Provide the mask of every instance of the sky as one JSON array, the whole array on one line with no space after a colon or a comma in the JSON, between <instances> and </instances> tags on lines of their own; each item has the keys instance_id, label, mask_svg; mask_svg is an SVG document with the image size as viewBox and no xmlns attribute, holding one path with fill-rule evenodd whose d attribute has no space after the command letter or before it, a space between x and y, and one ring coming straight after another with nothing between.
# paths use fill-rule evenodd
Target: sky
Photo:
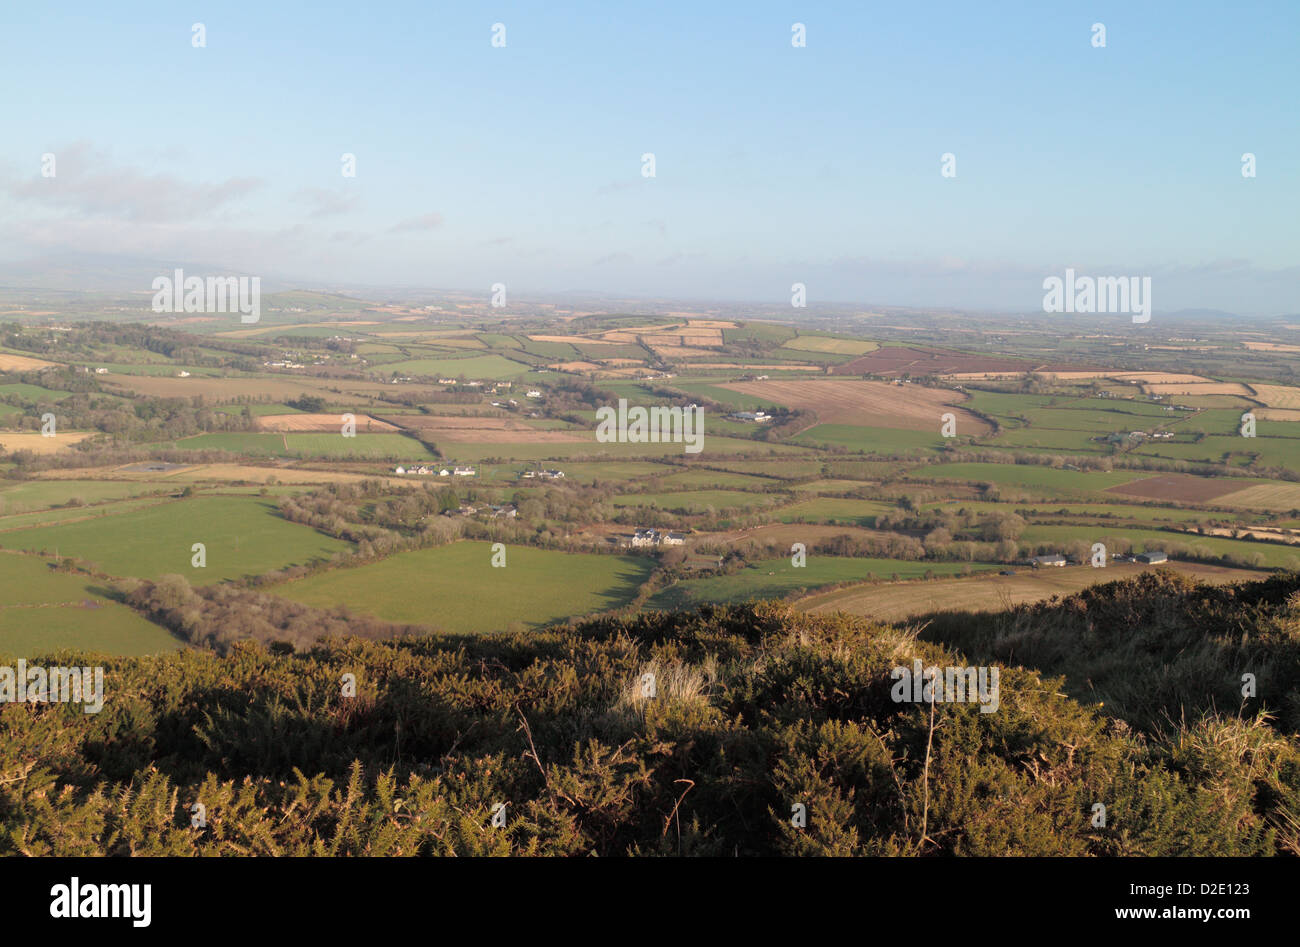
<instances>
[{"instance_id":1,"label":"sky","mask_svg":"<svg viewBox=\"0 0 1300 947\"><path fill-rule=\"evenodd\" d=\"M1155 309L1213 308L1248 314L1300 312L1300 3L1097 2L953 3L633 3L137 2L93 2L0 6L0 260L11 264L110 255L324 283L481 290L503 282L516 294L584 292L680 299L782 302L801 281L810 302L1036 311L1049 275L1151 276ZM1242 177L1242 154L1255 154L1256 177ZM805 24L806 47L792 46L794 23ZM955 177L941 175L943 155L955 156ZM344 177L342 155L355 155L355 177ZM1105 47L1093 46L1096 23L1105 25ZM203 23L206 46L194 46L194 24ZM643 175L644 154L654 154L654 177ZM493 46L494 24L504 24L504 46ZM54 154L54 177L42 176L45 155Z\"/></svg>"}]
</instances>

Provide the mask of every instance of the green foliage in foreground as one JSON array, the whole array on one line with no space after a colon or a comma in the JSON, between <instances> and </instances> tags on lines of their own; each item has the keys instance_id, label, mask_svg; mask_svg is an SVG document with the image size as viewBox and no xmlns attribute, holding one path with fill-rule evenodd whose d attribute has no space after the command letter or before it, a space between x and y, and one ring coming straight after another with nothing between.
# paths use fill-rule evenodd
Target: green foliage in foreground
<instances>
[{"instance_id":1,"label":"green foliage in foreground","mask_svg":"<svg viewBox=\"0 0 1300 947\"><path fill-rule=\"evenodd\" d=\"M1300 745L1261 717L1208 716L1165 733L1143 733L1061 694L1062 683L1022 669L1002 668L999 710L981 714L977 705L894 703L889 670L916 657L943 667L963 660L897 629L846 616L806 616L772 603L642 615L498 637L425 638L388 642L337 639L297 656L241 642L224 657L195 652L106 663L107 704L97 716L71 705L0 705L0 851L7 854L664 855L1180 854L1251 855L1300 852ZM199 801L206 807L206 828L193 829L189 807ZM646 672L656 674L657 697L645 699L639 683ZM356 697L340 697L340 678L356 674ZM1107 827L1090 825L1094 803L1107 806ZM807 805L807 828L790 824L795 803ZM492 812L507 803L505 828L492 828Z\"/></svg>"},{"instance_id":2,"label":"green foliage in foreground","mask_svg":"<svg viewBox=\"0 0 1300 947\"><path fill-rule=\"evenodd\" d=\"M1022 604L1005 611L980 613L940 612L927 617L925 637L958 648L974 663L1011 660L1066 679L1066 692L1080 701L1103 702L1107 713L1147 732L1216 711L1247 713L1265 709L1284 733L1300 732L1300 574L1281 574L1263 581L1222 585L1205 584L1169 569L1156 569L1129 580L1092 586L1064 599ZM1243 679L1249 673L1255 682L1255 696L1243 699Z\"/></svg>"}]
</instances>

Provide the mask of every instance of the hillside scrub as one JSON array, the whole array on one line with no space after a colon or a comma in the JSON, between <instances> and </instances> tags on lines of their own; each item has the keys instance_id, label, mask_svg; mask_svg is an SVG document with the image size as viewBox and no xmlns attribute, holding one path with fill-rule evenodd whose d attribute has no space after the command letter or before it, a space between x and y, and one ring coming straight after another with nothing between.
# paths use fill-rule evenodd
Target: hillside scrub
<instances>
[{"instance_id":1,"label":"hillside scrub","mask_svg":"<svg viewBox=\"0 0 1300 947\"><path fill-rule=\"evenodd\" d=\"M1293 736L1300 727L1300 574L1280 574L1263 581L1221 585L1202 584L1174 570L1158 569L1130 579L1093 586L1067 597L1020 605L999 613L942 613L929 616L925 637L960 649L973 661L1011 661L1066 678L1066 691L1080 701L1103 701L1107 712L1145 731L1156 732L1212 712L1232 714L1267 710L1280 731ZM1243 699L1244 674L1253 674L1258 696Z\"/></svg>"},{"instance_id":2,"label":"hillside scrub","mask_svg":"<svg viewBox=\"0 0 1300 947\"><path fill-rule=\"evenodd\" d=\"M222 656L200 650L153 658L103 658L108 699L98 715L68 704L7 704L0 707L0 854L352 855L1257 855L1300 852L1300 745L1259 716L1206 715L1156 737L1063 694L1063 680L1002 664L997 711L983 714L978 704L894 702L891 670L920 658L926 665L962 665L961 656L902 629L844 615L809 616L771 602L648 614L497 636L430 636L387 641L336 637L300 653L238 641ZM1152 589L1149 604L1135 585L1131 605L1155 616L1197 589ZM205 806L206 827L191 827L192 805ZM791 824L795 804L807 806L807 827ZM1106 828L1091 825L1096 803L1107 808ZM63 652L48 663L87 663L86 657ZM343 696L345 675L355 675L355 696ZM505 826L492 827L493 811L505 811Z\"/></svg>"}]
</instances>

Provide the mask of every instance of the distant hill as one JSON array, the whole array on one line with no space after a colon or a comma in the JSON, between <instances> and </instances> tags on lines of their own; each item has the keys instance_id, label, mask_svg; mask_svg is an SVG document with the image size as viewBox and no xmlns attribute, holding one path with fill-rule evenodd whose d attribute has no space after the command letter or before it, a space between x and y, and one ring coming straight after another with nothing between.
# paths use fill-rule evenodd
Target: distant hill
<instances>
[{"instance_id":1,"label":"distant hill","mask_svg":"<svg viewBox=\"0 0 1300 947\"><path fill-rule=\"evenodd\" d=\"M65 255L55 259L38 259L9 263L0 263L0 290L38 290L85 293L148 294L153 280L159 276L169 276L176 269L183 269L187 275L211 276L228 275L261 276L263 294L286 290L296 285L309 285L311 281L295 281L276 274L247 273L223 264L161 260L137 257L95 254Z\"/></svg>"}]
</instances>

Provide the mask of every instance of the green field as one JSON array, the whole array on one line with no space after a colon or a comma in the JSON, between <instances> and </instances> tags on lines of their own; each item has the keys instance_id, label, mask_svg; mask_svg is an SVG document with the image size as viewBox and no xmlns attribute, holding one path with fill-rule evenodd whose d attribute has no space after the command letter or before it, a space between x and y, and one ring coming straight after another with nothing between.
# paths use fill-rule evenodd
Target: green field
<instances>
[{"instance_id":1,"label":"green field","mask_svg":"<svg viewBox=\"0 0 1300 947\"><path fill-rule=\"evenodd\" d=\"M663 481L664 486L675 489L694 488L714 488L761 489L779 484L773 479L737 473L704 469L692 469L665 477ZM665 466L663 470L668 474L673 469Z\"/></svg>"},{"instance_id":2,"label":"green field","mask_svg":"<svg viewBox=\"0 0 1300 947\"><path fill-rule=\"evenodd\" d=\"M158 503L127 512L52 526L0 532L0 547L41 552L88 561L108 575L153 578L169 573L183 574L193 585L203 585L326 558L349 547L345 543L281 518L273 501L253 496L204 496ZM202 570L191 566L192 544L205 543L207 564Z\"/></svg>"},{"instance_id":3,"label":"green field","mask_svg":"<svg viewBox=\"0 0 1300 947\"><path fill-rule=\"evenodd\" d=\"M761 398L708 383L672 380L671 387L686 394L711 400L738 410L752 411L757 409L774 407L776 403L770 399Z\"/></svg>"},{"instance_id":4,"label":"green field","mask_svg":"<svg viewBox=\"0 0 1300 947\"><path fill-rule=\"evenodd\" d=\"M482 443L437 438L435 442L440 453L449 460L460 462L478 462L492 457L527 461L532 460L561 459L569 457L590 458L680 457L684 460L703 459L739 454L765 455L803 452L798 448L778 443L773 444L708 434L703 438L703 450L695 455L684 452L684 444L668 442L654 443L597 442L594 431L578 433L584 440L569 442L520 443Z\"/></svg>"},{"instance_id":5,"label":"green field","mask_svg":"<svg viewBox=\"0 0 1300 947\"><path fill-rule=\"evenodd\" d=\"M49 389L26 383L0 384L0 396L16 396L22 399L33 402L47 402L61 399L69 396L71 392Z\"/></svg>"},{"instance_id":6,"label":"green field","mask_svg":"<svg viewBox=\"0 0 1300 947\"><path fill-rule=\"evenodd\" d=\"M83 507L69 507L49 508L28 513L17 513L0 517L0 531L7 532L58 523L68 523L121 514L168 502L164 497L141 497L129 499L105 502Z\"/></svg>"},{"instance_id":7,"label":"green field","mask_svg":"<svg viewBox=\"0 0 1300 947\"><path fill-rule=\"evenodd\" d=\"M424 460L436 457L422 443L404 435L391 433L373 434L360 433L353 437L344 437L339 433L210 433L184 438L174 443L175 448L185 450L219 450L257 457L348 458L408 460Z\"/></svg>"},{"instance_id":8,"label":"green field","mask_svg":"<svg viewBox=\"0 0 1300 947\"><path fill-rule=\"evenodd\" d=\"M1045 407L1054 403L1059 403L1061 399L1045 395L1031 395L972 390L965 407L996 418L1005 427L1014 427L1024 423L1023 417L1032 409Z\"/></svg>"},{"instance_id":9,"label":"green field","mask_svg":"<svg viewBox=\"0 0 1300 947\"><path fill-rule=\"evenodd\" d=\"M108 598L102 582L87 576L55 572L45 559L0 552L0 656L29 658L62 649L81 649L113 655L140 655L180 649L184 645L166 630L143 619L132 610Z\"/></svg>"},{"instance_id":10,"label":"green field","mask_svg":"<svg viewBox=\"0 0 1300 947\"><path fill-rule=\"evenodd\" d=\"M779 504L787 498L779 494L718 490L697 490L666 493L631 494L614 498L612 502L615 507L652 507L672 511L681 510L689 513L704 512L710 508L716 511L727 509L748 509Z\"/></svg>"},{"instance_id":11,"label":"green field","mask_svg":"<svg viewBox=\"0 0 1300 947\"><path fill-rule=\"evenodd\" d=\"M601 403L617 406L618 399L626 399L630 405L643 405L648 406L661 403L663 399L652 394L646 384L634 381L616 381L602 379L599 384L600 391L609 393L613 397ZM594 408L590 414L594 419Z\"/></svg>"},{"instance_id":12,"label":"green field","mask_svg":"<svg viewBox=\"0 0 1300 947\"><path fill-rule=\"evenodd\" d=\"M908 470L908 465L890 461L848 460L828 459L824 467L824 474L827 478L868 481L896 477Z\"/></svg>"},{"instance_id":13,"label":"green field","mask_svg":"<svg viewBox=\"0 0 1300 947\"><path fill-rule=\"evenodd\" d=\"M922 431L839 424L819 424L801 433L793 439L794 443L816 446L822 445L847 447L852 450L870 453L894 454L926 449L937 449L945 443L937 423L933 431Z\"/></svg>"},{"instance_id":14,"label":"green field","mask_svg":"<svg viewBox=\"0 0 1300 947\"><path fill-rule=\"evenodd\" d=\"M303 413L298 409L279 403L253 403L249 404L231 404L214 406L213 411L231 415L242 415L246 408L252 417L259 417L271 415L298 414Z\"/></svg>"},{"instance_id":15,"label":"green field","mask_svg":"<svg viewBox=\"0 0 1300 947\"><path fill-rule=\"evenodd\" d=\"M284 435L290 455L307 458L312 457L338 457L407 460L423 460L434 456L421 442L401 434L384 433L378 434L358 434L353 437L343 437L339 434L323 433L290 433Z\"/></svg>"},{"instance_id":16,"label":"green field","mask_svg":"<svg viewBox=\"0 0 1300 947\"><path fill-rule=\"evenodd\" d=\"M1106 451L1105 445L1089 440L1095 436L1137 430L1146 431L1175 424L1188 416L1188 412L1166 411L1164 406L1156 403L1109 398L1007 393L974 390L966 406L996 419L1003 428L1001 435L986 439L990 444L1032 447L1054 450Z\"/></svg>"},{"instance_id":17,"label":"green field","mask_svg":"<svg viewBox=\"0 0 1300 947\"><path fill-rule=\"evenodd\" d=\"M1095 433L1126 432L1133 430L1151 430L1162 427L1171 427L1191 416L1191 412L1170 411L1158 404L1117 402L1112 399L1083 399L1065 406L1059 405L1033 409L1025 412L1033 427L1083 431Z\"/></svg>"},{"instance_id":18,"label":"green field","mask_svg":"<svg viewBox=\"0 0 1300 947\"><path fill-rule=\"evenodd\" d=\"M686 580L662 590L651 597L647 607L662 609L688 608L708 603L720 603L781 597L803 589L810 590L833 583L865 581L869 579L919 578L928 573L946 576L960 573L965 563L819 556L810 554L804 567L794 567L790 557L754 562L734 574ZM978 571L998 568L985 564L971 563L971 568Z\"/></svg>"},{"instance_id":19,"label":"green field","mask_svg":"<svg viewBox=\"0 0 1300 947\"><path fill-rule=\"evenodd\" d=\"M1211 515L1196 509L1184 509L1134 504L1075 504L1045 501L1037 503L1001 503L965 500L958 500L923 504L925 510L947 510L953 512L964 510L971 513L1016 513L1046 519L1057 517L1125 519L1148 521L1186 522L1207 519ZM1250 522L1260 518L1247 516L1243 521Z\"/></svg>"},{"instance_id":20,"label":"green field","mask_svg":"<svg viewBox=\"0 0 1300 947\"><path fill-rule=\"evenodd\" d=\"M647 350L635 344L608 344L575 342L571 343L584 359L593 360L620 358L643 359L647 357Z\"/></svg>"},{"instance_id":21,"label":"green field","mask_svg":"<svg viewBox=\"0 0 1300 947\"><path fill-rule=\"evenodd\" d=\"M1090 544L1117 538L1131 542L1133 551L1162 548L1169 544L1179 544L1186 547L1203 549L1215 556L1230 554L1236 562L1262 568L1300 568L1300 547L1270 543L1254 542L1180 532L1107 525L1087 526L1051 526L1029 525L1020 536L1020 543L1053 543L1062 545L1081 540ZM1112 543L1108 545L1112 552L1116 550Z\"/></svg>"},{"instance_id":22,"label":"green field","mask_svg":"<svg viewBox=\"0 0 1300 947\"><path fill-rule=\"evenodd\" d=\"M1002 486L1016 486L1054 492L1097 493L1112 487L1150 476L1151 472L1120 470L1105 472L1073 471L1039 465L1019 464L959 463L922 465L912 469L905 475L908 480L951 480L980 483L987 482Z\"/></svg>"},{"instance_id":23,"label":"green field","mask_svg":"<svg viewBox=\"0 0 1300 947\"><path fill-rule=\"evenodd\" d=\"M1290 422L1264 422L1259 425L1259 435L1251 439L1237 435L1210 435L1195 443L1163 442L1145 444L1136 449L1134 453L1195 462L1222 463L1231 459L1234 466L1242 466L1249 455L1254 455L1256 465L1300 470L1300 437L1265 434L1266 429L1280 430L1295 429L1300 433L1300 426Z\"/></svg>"},{"instance_id":24,"label":"green field","mask_svg":"<svg viewBox=\"0 0 1300 947\"><path fill-rule=\"evenodd\" d=\"M525 338L521 340L523 351L557 361L564 361L575 360L579 358L579 353L573 346L565 342L539 341Z\"/></svg>"},{"instance_id":25,"label":"green field","mask_svg":"<svg viewBox=\"0 0 1300 947\"><path fill-rule=\"evenodd\" d=\"M1109 454L1109 445L1102 441L1093 440L1094 435L1084 431L1053 429L1034 426L1001 431L996 437L981 438L980 442L993 446L1043 451L1053 453L1088 453L1102 455Z\"/></svg>"},{"instance_id":26,"label":"green field","mask_svg":"<svg viewBox=\"0 0 1300 947\"><path fill-rule=\"evenodd\" d=\"M494 354L455 358L422 358L386 364L381 367L385 376L393 372L404 375L418 375L456 377L464 376L469 379L513 379L528 373L531 366Z\"/></svg>"},{"instance_id":27,"label":"green field","mask_svg":"<svg viewBox=\"0 0 1300 947\"><path fill-rule=\"evenodd\" d=\"M797 331L789 326L773 323L749 322L732 329L722 329L725 342L742 341L755 341L773 343L780 343L795 336Z\"/></svg>"},{"instance_id":28,"label":"green field","mask_svg":"<svg viewBox=\"0 0 1300 947\"><path fill-rule=\"evenodd\" d=\"M573 616L618 607L628 602L651 571L652 561L646 557L571 554L522 546L507 547L505 568L493 568L491 545L485 542L460 542L451 545L403 553L377 563L350 569L333 570L273 588L273 594L323 608L344 604L355 612L372 614L391 621L428 624L450 633L481 633L502 630L513 621L536 627Z\"/></svg>"},{"instance_id":29,"label":"green field","mask_svg":"<svg viewBox=\"0 0 1300 947\"><path fill-rule=\"evenodd\" d=\"M0 515L4 515L46 509L63 504L75 499L87 504L133 497L167 488L167 485L151 482L122 482L83 480L52 480L48 481L0 482Z\"/></svg>"},{"instance_id":30,"label":"green field","mask_svg":"<svg viewBox=\"0 0 1300 947\"><path fill-rule=\"evenodd\" d=\"M270 433L207 433L184 438L175 442L171 446L180 450L219 450L242 454L252 457L283 457L288 455L287 443L283 435Z\"/></svg>"},{"instance_id":31,"label":"green field","mask_svg":"<svg viewBox=\"0 0 1300 947\"><path fill-rule=\"evenodd\" d=\"M853 525L871 527L875 525L876 517L885 513L897 513L899 509L895 502L823 497L801 501L776 511L772 516L776 522L791 523L796 522L827 523L837 525Z\"/></svg>"},{"instance_id":32,"label":"green field","mask_svg":"<svg viewBox=\"0 0 1300 947\"><path fill-rule=\"evenodd\" d=\"M780 478L817 476L821 474L824 462L815 457L809 458L805 456L788 458L777 461L769 460L723 460L714 462L710 465L725 470L762 476Z\"/></svg>"},{"instance_id":33,"label":"green field","mask_svg":"<svg viewBox=\"0 0 1300 947\"><path fill-rule=\"evenodd\" d=\"M507 335L496 333L482 333L477 333L476 338L488 347L497 348L507 348L518 349L522 347L522 338L511 335Z\"/></svg>"},{"instance_id":34,"label":"green field","mask_svg":"<svg viewBox=\"0 0 1300 947\"><path fill-rule=\"evenodd\" d=\"M797 494L833 494L856 493L864 491L868 493L876 489L872 484L863 481L843 479L825 479L791 484L790 489Z\"/></svg>"}]
</instances>

